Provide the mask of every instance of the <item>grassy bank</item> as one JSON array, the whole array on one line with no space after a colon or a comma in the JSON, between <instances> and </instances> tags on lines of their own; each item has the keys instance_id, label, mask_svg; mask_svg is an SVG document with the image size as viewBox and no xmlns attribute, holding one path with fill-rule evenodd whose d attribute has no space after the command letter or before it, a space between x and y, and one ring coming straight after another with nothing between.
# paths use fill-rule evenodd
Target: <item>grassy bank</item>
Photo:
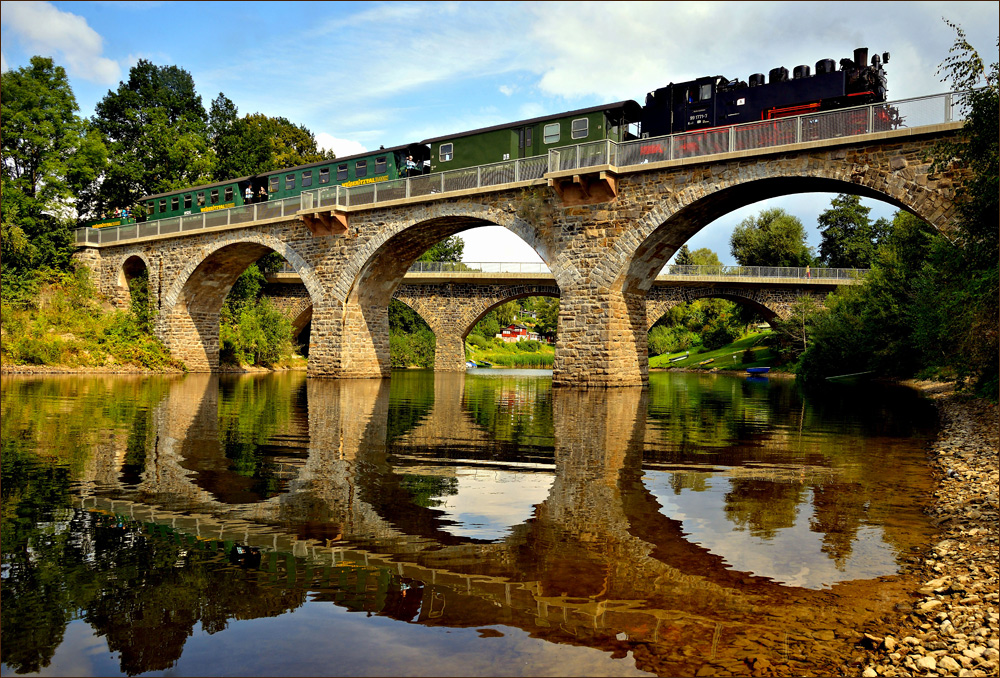
<instances>
[{"instance_id":1,"label":"grassy bank","mask_svg":"<svg viewBox=\"0 0 1000 678\"><path fill-rule=\"evenodd\" d=\"M504 343L487 347L476 347L466 342L466 358L478 362L488 362L497 367L522 368L542 368L551 369L554 362L554 347L535 341Z\"/></svg>"},{"instance_id":2,"label":"grassy bank","mask_svg":"<svg viewBox=\"0 0 1000 678\"><path fill-rule=\"evenodd\" d=\"M4 294L0 316L0 365L7 369L23 366L42 366L67 369L172 371L183 369L183 365L170 357L165 347L146 330L142 321L133 314L113 309L109 304L100 302L96 290L85 273L74 274L48 273L38 276L36 288L16 294Z\"/></svg>"},{"instance_id":3,"label":"grassy bank","mask_svg":"<svg viewBox=\"0 0 1000 678\"><path fill-rule=\"evenodd\" d=\"M732 370L739 370L751 367L773 366L776 357L770 348L760 345L772 332L753 332L732 343L713 350L707 350L702 347L698 347L685 356L685 352L655 356L649 359L649 368L681 368L710 370L714 368ZM744 363L747 350L753 350L752 359ZM674 363L670 360L675 358L682 358Z\"/></svg>"}]
</instances>

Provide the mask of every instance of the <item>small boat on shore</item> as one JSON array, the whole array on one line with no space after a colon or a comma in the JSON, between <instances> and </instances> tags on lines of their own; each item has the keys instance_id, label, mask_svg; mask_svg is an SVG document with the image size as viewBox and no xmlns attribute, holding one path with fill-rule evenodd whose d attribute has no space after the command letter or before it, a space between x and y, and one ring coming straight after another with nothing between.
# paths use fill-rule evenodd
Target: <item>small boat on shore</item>
<instances>
[{"instance_id":1,"label":"small boat on shore","mask_svg":"<svg viewBox=\"0 0 1000 678\"><path fill-rule=\"evenodd\" d=\"M465 365L467 369L469 369L477 367L477 365L474 361L470 360L468 360Z\"/></svg>"},{"instance_id":2,"label":"small boat on shore","mask_svg":"<svg viewBox=\"0 0 1000 678\"><path fill-rule=\"evenodd\" d=\"M765 367L754 367L746 368L746 372L750 374L764 374L769 372L770 368L769 366Z\"/></svg>"},{"instance_id":3,"label":"small boat on shore","mask_svg":"<svg viewBox=\"0 0 1000 678\"><path fill-rule=\"evenodd\" d=\"M482 368L491 368L493 367L492 363L486 362L487 361L482 361L477 364L477 367Z\"/></svg>"}]
</instances>

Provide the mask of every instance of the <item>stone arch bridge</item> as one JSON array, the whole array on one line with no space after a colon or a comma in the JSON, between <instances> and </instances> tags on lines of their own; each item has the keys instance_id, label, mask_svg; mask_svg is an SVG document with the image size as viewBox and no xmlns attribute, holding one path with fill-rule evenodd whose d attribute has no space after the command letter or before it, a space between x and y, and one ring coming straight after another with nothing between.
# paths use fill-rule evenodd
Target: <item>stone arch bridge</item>
<instances>
[{"instance_id":1,"label":"stone arch bridge","mask_svg":"<svg viewBox=\"0 0 1000 678\"><path fill-rule=\"evenodd\" d=\"M490 273L475 271L416 272L410 271L392 296L413 309L426 321L436 337L435 371L462 371L466 370L465 339L477 323L491 310L501 304L517 299L532 296L560 297L560 291L551 273ZM678 304L709 297L722 298L749 305L767 318L787 318L794 303L801 297L809 297L822 304L826 296L839 285L858 283L860 271L836 271L844 276L807 279L804 269L773 269L770 275L755 275L751 272L739 276L691 271L680 274L658 275L645 297L647 330L669 309ZM297 333L304 329L312 318L312 302L307 289L298 280L295 274L276 274L268 277L267 296L290 318ZM696 270L702 267L672 267ZM787 277L790 272L802 277Z\"/></svg>"},{"instance_id":2,"label":"stone arch bridge","mask_svg":"<svg viewBox=\"0 0 1000 678\"><path fill-rule=\"evenodd\" d=\"M948 229L955 213L954 192L962 176L956 172L931 173L928 152L936 142L956 132L960 121L935 125L623 167L607 164L547 173L543 178L357 206L308 206L268 218L82 247L77 257L92 268L102 292L119 303L127 301L127 278L145 268L157 314L155 332L192 371L212 371L218 364L220 307L233 283L246 266L272 250L281 254L298 274L312 302L309 374L315 377L389 377L388 303L416 258L438 241L475 226L500 225L518 235L537 252L552 273L561 301L553 380L556 385L626 386L647 382L647 306L657 273L680 246L715 218L763 199L804 192L844 192L878 199L909 211L941 229Z\"/></svg>"}]
</instances>

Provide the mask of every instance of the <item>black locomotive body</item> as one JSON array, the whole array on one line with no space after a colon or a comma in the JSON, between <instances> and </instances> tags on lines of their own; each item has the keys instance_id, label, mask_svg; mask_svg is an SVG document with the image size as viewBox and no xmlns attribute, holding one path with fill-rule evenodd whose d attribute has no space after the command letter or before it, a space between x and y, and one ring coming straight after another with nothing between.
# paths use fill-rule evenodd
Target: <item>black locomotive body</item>
<instances>
[{"instance_id":1,"label":"black locomotive body","mask_svg":"<svg viewBox=\"0 0 1000 678\"><path fill-rule=\"evenodd\" d=\"M712 76L681 83L673 83L649 93L646 98L641 127L643 137L654 137L762 120L767 120L819 111L884 102L887 94L886 75L881 64L888 62L889 54L874 55L869 65L867 47L854 50L854 58L841 59L839 70L831 58L817 61L815 74L805 65L795 67L790 77L787 69L782 67L771 69L766 80L762 73L752 74L747 81L729 80L723 76Z\"/></svg>"}]
</instances>

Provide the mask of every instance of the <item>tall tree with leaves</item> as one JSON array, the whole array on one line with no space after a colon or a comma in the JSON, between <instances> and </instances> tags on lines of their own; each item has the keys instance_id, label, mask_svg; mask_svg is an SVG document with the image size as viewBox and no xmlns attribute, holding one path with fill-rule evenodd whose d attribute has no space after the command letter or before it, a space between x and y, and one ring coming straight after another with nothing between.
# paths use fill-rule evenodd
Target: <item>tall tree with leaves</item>
<instances>
[{"instance_id":1,"label":"tall tree with leaves","mask_svg":"<svg viewBox=\"0 0 1000 678\"><path fill-rule=\"evenodd\" d=\"M215 158L209 147L207 116L190 74L177 66L158 66L141 59L130 71L128 82L120 82L117 91L110 91L96 106L94 124L104 134L109 147L111 161L97 197L98 207L102 209L136 205L142 196L209 182L213 176Z\"/></svg>"},{"instance_id":2,"label":"tall tree with leaves","mask_svg":"<svg viewBox=\"0 0 1000 678\"><path fill-rule=\"evenodd\" d=\"M973 378L980 392L996 401L1000 389L998 356L1000 352L997 317L1000 312L1000 233L997 226L1000 221L1000 159L997 121L1000 116L1000 75L996 61L987 68L960 26L945 21L956 33L956 40L940 71L953 90L966 118L965 123L955 139L939 143L933 152L935 160L933 170L944 170L953 164L967 168L971 175L957 191L958 218L955 231L948 234L948 244L935 251L934 264L938 271L937 280L928 280L922 292L922 308L929 311L947 307L955 310L946 317L948 330L953 339L948 355L951 366ZM917 331L922 334L934 321L925 322L922 314L918 319Z\"/></svg>"},{"instance_id":3,"label":"tall tree with leaves","mask_svg":"<svg viewBox=\"0 0 1000 678\"><path fill-rule=\"evenodd\" d=\"M76 114L78 107L64 69L54 65L52 59L34 56L28 66L2 73L2 116L2 160L3 264L24 269L45 266L66 268L72 245L68 228L78 196L84 188L93 182L104 166L107 153L99 134Z\"/></svg>"},{"instance_id":4,"label":"tall tree with leaves","mask_svg":"<svg viewBox=\"0 0 1000 678\"><path fill-rule=\"evenodd\" d=\"M762 211L759 215L746 218L735 228L730 240L731 252L741 266L801 267L808 265L812 262L813 257L811 249L807 246L804 227L799 219L780 208L773 208Z\"/></svg>"},{"instance_id":5,"label":"tall tree with leaves","mask_svg":"<svg viewBox=\"0 0 1000 678\"><path fill-rule=\"evenodd\" d=\"M869 268L879 244L885 237L891 224L882 217L874 222L869 219L870 208L862 205L859 195L840 194L831 200L831 207L818 216L818 226L822 235L822 241L820 245L820 261L833 268Z\"/></svg>"}]
</instances>

